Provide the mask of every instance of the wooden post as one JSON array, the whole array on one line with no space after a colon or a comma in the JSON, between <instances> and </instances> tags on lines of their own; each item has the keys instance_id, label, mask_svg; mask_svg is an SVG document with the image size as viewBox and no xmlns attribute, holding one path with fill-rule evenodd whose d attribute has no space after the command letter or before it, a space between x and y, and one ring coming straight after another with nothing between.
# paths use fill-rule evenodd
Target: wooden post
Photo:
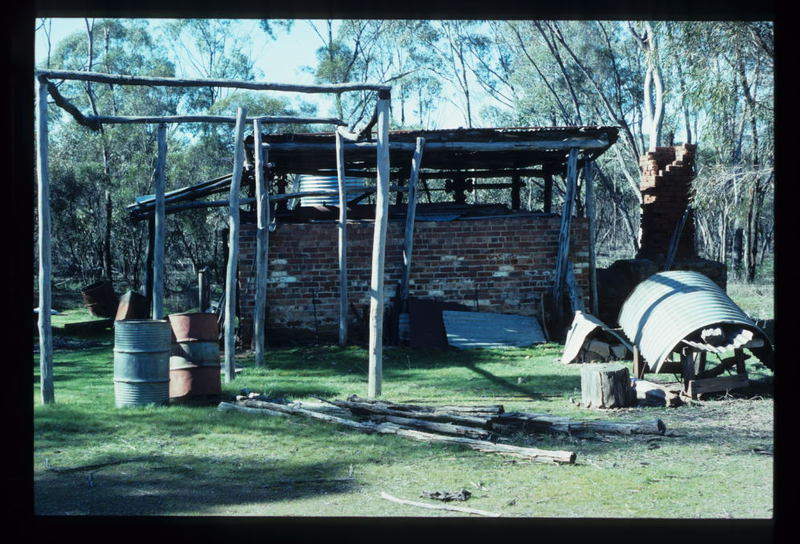
<instances>
[{"instance_id":1,"label":"wooden post","mask_svg":"<svg viewBox=\"0 0 800 544\"><path fill-rule=\"evenodd\" d=\"M41 76L37 80L37 153L38 257L39 261L38 272L39 306L38 323L40 354L40 389L42 404L54 404L53 359L51 317L52 296L51 291L51 250L50 245L51 235L48 163L48 123L47 100L47 80Z\"/></svg>"},{"instance_id":2,"label":"wooden post","mask_svg":"<svg viewBox=\"0 0 800 544\"><path fill-rule=\"evenodd\" d=\"M388 91L381 91L379 96L376 108L378 113L377 130L377 187L370 288L369 347L368 386L368 396L372 398L380 395L382 378L382 345L384 302L384 275L385 241L388 219L388 206L390 175L389 136L389 114L390 96Z\"/></svg>"},{"instance_id":3,"label":"wooden post","mask_svg":"<svg viewBox=\"0 0 800 544\"><path fill-rule=\"evenodd\" d=\"M261 120L255 119L254 125L255 189L257 224L256 237L256 293L253 336L255 347L255 364L258 368L264 365L265 331L266 297L266 287L268 275L268 257L269 239L270 205L267 185L265 179L264 167L268 162L268 146L262 146L261 133Z\"/></svg>"},{"instance_id":4,"label":"wooden post","mask_svg":"<svg viewBox=\"0 0 800 544\"><path fill-rule=\"evenodd\" d=\"M157 134L158 148L158 154L155 181L154 244L153 284L152 307L151 319L164 319L164 271L165 221L165 203L164 199L166 170L166 124L158 124Z\"/></svg>"},{"instance_id":5,"label":"wooden post","mask_svg":"<svg viewBox=\"0 0 800 544\"><path fill-rule=\"evenodd\" d=\"M590 289L592 314L597 316L599 312L599 307L596 270L595 242L594 223L595 218L594 215L595 208L594 204L593 181L594 161L587 161L584 167L584 177L586 189L585 195L586 201L586 211L588 222L589 267L590 277Z\"/></svg>"},{"instance_id":6,"label":"wooden post","mask_svg":"<svg viewBox=\"0 0 800 544\"><path fill-rule=\"evenodd\" d=\"M544 175L544 182L543 209L544 213L551 213L552 209L552 193L553 183L552 174L548 173Z\"/></svg>"},{"instance_id":7,"label":"wooden post","mask_svg":"<svg viewBox=\"0 0 800 544\"><path fill-rule=\"evenodd\" d=\"M348 332L348 281L347 258L347 195L345 181L345 165L343 151L343 136L337 131L335 136L336 146L337 174L339 206L338 237L339 290L339 333L338 344L343 347L347 344Z\"/></svg>"},{"instance_id":8,"label":"wooden post","mask_svg":"<svg viewBox=\"0 0 800 544\"><path fill-rule=\"evenodd\" d=\"M425 139L419 136L416 140L416 148L412 160L411 170L408 187L408 200L403 251L403 272L400 296L402 313L407 311L407 301L409 294L409 288L411 264L413 248L413 237L417 198L417 188Z\"/></svg>"},{"instance_id":9,"label":"wooden post","mask_svg":"<svg viewBox=\"0 0 800 544\"><path fill-rule=\"evenodd\" d=\"M224 366L225 382L227 383L235 379L235 369L234 365L235 357L235 320L236 296L239 241L239 214L241 173L244 159L243 146L243 133L246 114L246 110L240 107L237 111L237 120L235 132L235 147L233 168L229 199L229 229L228 258L226 274L224 328Z\"/></svg>"},{"instance_id":10,"label":"wooden post","mask_svg":"<svg viewBox=\"0 0 800 544\"><path fill-rule=\"evenodd\" d=\"M514 174L512 178L511 198L512 202L511 206L512 210L519 210L521 205L521 186L522 186L519 174Z\"/></svg>"},{"instance_id":11,"label":"wooden post","mask_svg":"<svg viewBox=\"0 0 800 544\"><path fill-rule=\"evenodd\" d=\"M561 315L561 296L565 279L567 262L569 251L569 242L571 223L571 218L574 201L577 172L577 160L578 148L572 148L569 153L567 163L567 170L566 189L564 203L562 209L560 233L559 234L559 245L555 273L553 292L554 308L557 316L557 320L560 321Z\"/></svg>"},{"instance_id":12,"label":"wooden post","mask_svg":"<svg viewBox=\"0 0 800 544\"><path fill-rule=\"evenodd\" d=\"M634 377L639 378L643 378L646 368L646 363L642 359L638 346L634 345L633 348L633 371Z\"/></svg>"},{"instance_id":13,"label":"wooden post","mask_svg":"<svg viewBox=\"0 0 800 544\"><path fill-rule=\"evenodd\" d=\"M155 234L155 219L153 215L148 218L148 242L146 258L145 273L144 292L147 302L148 314L151 314L153 303L153 281Z\"/></svg>"},{"instance_id":14,"label":"wooden post","mask_svg":"<svg viewBox=\"0 0 800 544\"><path fill-rule=\"evenodd\" d=\"M103 242L104 247L103 252L103 257L104 275L110 282L112 279L112 264L111 241L112 219L112 202L111 193L108 189L105 191L106 217L105 234Z\"/></svg>"},{"instance_id":15,"label":"wooden post","mask_svg":"<svg viewBox=\"0 0 800 544\"><path fill-rule=\"evenodd\" d=\"M209 271L207 267L203 267L198 272L198 312L205 312L209 305L209 296L208 273Z\"/></svg>"}]
</instances>

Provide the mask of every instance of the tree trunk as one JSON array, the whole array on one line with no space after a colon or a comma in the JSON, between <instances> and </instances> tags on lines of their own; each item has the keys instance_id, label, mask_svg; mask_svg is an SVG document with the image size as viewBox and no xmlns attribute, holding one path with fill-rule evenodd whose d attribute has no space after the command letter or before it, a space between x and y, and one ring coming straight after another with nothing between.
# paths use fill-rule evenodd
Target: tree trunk
<instances>
[{"instance_id":1,"label":"tree trunk","mask_svg":"<svg viewBox=\"0 0 800 544\"><path fill-rule=\"evenodd\" d=\"M581 381L582 401L583 407L598 408L617 408L631 405L635 398L635 392L631 386L628 369L620 364L584 364L581 369Z\"/></svg>"}]
</instances>

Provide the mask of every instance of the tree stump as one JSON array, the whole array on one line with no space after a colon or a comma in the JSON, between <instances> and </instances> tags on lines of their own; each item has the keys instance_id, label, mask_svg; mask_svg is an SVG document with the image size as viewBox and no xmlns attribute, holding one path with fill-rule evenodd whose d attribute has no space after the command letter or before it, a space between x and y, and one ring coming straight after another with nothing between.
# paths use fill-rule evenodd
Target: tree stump
<instances>
[{"instance_id":1,"label":"tree stump","mask_svg":"<svg viewBox=\"0 0 800 544\"><path fill-rule=\"evenodd\" d=\"M628 369L620 364L610 363L612 364L589 364L581 366L581 381L582 401L583 407L598 408L618 408L632 405L635 401L636 395L631 385Z\"/></svg>"}]
</instances>

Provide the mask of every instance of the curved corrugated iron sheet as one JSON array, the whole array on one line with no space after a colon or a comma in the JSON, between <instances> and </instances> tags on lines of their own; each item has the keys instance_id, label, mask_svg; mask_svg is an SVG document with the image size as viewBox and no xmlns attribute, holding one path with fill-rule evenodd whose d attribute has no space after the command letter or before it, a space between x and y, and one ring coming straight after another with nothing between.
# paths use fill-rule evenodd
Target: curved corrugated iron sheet
<instances>
[{"instance_id":1,"label":"curved corrugated iron sheet","mask_svg":"<svg viewBox=\"0 0 800 544\"><path fill-rule=\"evenodd\" d=\"M700 273L689 271L670 271L655 274L646 279L635 288L623 304L619 318L620 325L627 336L636 345L651 369L657 372L665 360L681 341L695 331L717 324L734 324L753 331L764 339L765 345L770 345L766 334L711 280Z\"/></svg>"}]
</instances>

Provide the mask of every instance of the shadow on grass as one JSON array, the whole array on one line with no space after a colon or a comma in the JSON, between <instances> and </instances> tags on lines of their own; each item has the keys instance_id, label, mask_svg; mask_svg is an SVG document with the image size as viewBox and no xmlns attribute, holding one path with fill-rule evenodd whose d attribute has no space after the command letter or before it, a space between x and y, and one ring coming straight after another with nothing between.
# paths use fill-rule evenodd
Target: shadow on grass
<instances>
[{"instance_id":1,"label":"shadow on grass","mask_svg":"<svg viewBox=\"0 0 800 544\"><path fill-rule=\"evenodd\" d=\"M340 462L306 463L295 461L271 461L261 464L243 463L236 460L190 455L154 455L144 460L90 470L62 473L44 471L34 479L34 505L36 515L204 515L223 514L226 508L238 505L253 505L252 515L270 515L269 503L289 501L325 494L348 493L358 486L357 480L347 478L347 466ZM108 457L122 459L133 457L127 452L115 452Z\"/></svg>"}]
</instances>

